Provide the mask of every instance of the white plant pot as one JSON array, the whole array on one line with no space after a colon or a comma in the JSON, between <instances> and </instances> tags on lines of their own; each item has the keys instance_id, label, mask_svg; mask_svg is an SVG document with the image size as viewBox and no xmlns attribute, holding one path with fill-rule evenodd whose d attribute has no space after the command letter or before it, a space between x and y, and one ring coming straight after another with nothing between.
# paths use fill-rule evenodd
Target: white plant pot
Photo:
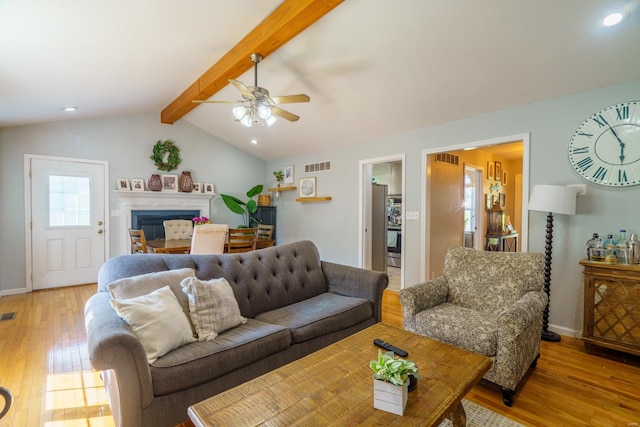
<instances>
[{"instance_id":1,"label":"white plant pot","mask_svg":"<svg viewBox=\"0 0 640 427\"><path fill-rule=\"evenodd\" d=\"M374 408L402 416L408 397L408 392L409 380L407 379L403 385L399 386L380 380L374 380Z\"/></svg>"}]
</instances>

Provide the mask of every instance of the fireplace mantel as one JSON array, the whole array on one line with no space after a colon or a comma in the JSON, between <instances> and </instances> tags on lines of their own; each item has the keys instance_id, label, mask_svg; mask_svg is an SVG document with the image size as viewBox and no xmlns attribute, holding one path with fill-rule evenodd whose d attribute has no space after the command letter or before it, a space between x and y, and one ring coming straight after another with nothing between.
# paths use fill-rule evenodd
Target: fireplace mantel
<instances>
[{"instance_id":1,"label":"fireplace mantel","mask_svg":"<svg viewBox=\"0 0 640 427\"><path fill-rule=\"evenodd\" d=\"M201 216L205 216L209 217L210 207L210 201L214 194L171 192L135 191L119 191L117 190L113 192L119 198L119 211L121 232L122 250L122 254L129 253L129 236L128 231L131 227L131 212L135 210L199 210Z\"/></svg>"}]
</instances>

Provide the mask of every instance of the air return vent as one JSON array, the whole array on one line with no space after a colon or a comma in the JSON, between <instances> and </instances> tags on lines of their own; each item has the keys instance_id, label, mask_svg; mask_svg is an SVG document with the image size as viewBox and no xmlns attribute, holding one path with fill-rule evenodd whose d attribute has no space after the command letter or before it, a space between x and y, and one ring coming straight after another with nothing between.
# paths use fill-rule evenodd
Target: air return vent
<instances>
[{"instance_id":1,"label":"air return vent","mask_svg":"<svg viewBox=\"0 0 640 427\"><path fill-rule=\"evenodd\" d=\"M440 154L436 154L436 161L447 163L454 165L458 165L459 163L459 157L460 156L449 153L438 153Z\"/></svg>"},{"instance_id":2,"label":"air return vent","mask_svg":"<svg viewBox=\"0 0 640 427\"><path fill-rule=\"evenodd\" d=\"M322 171L322 172L331 170L331 161L324 161L322 162L312 163L304 165L304 172L307 173L317 172Z\"/></svg>"},{"instance_id":3,"label":"air return vent","mask_svg":"<svg viewBox=\"0 0 640 427\"><path fill-rule=\"evenodd\" d=\"M7 313L4 313L0 315L0 321L12 320L15 319L16 315L16 312L11 312Z\"/></svg>"}]
</instances>

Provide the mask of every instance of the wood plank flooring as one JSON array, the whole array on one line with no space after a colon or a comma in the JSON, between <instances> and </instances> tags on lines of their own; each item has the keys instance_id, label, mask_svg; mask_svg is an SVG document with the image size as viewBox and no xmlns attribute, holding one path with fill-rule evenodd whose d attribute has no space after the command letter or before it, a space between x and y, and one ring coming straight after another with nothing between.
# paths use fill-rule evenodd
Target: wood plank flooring
<instances>
[{"instance_id":1,"label":"wood plank flooring","mask_svg":"<svg viewBox=\"0 0 640 427\"><path fill-rule=\"evenodd\" d=\"M14 406L6 417L0 421L0 427L19 426L73 427L80 426L114 426L105 392L98 375L91 368L87 353L83 310L85 302L95 291L95 284L4 297L0 298L0 314L16 311L16 319L0 321L0 384L12 390L15 398ZM529 375L519 392L512 408L503 406L500 392L496 386L482 382L467 395L468 399L528 426L640 426L640 357L599 349L591 355L585 353L582 341L565 336L560 343L543 342L541 356L537 366ZM401 307L395 292L385 291L383 299L383 322L402 327L403 323Z\"/></svg>"}]
</instances>

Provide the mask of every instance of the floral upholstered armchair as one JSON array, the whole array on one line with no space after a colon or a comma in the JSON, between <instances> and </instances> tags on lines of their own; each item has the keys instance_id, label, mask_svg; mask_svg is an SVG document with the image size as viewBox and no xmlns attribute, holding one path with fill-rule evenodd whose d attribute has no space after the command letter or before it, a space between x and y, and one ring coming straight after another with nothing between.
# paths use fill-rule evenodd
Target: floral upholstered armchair
<instances>
[{"instance_id":1,"label":"floral upholstered armchair","mask_svg":"<svg viewBox=\"0 0 640 427\"><path fill-rule=\"evenodd\" d=\"M445 257L443 276L399 291L399 299L403 308L405 329L460 348L487 356L492 359L493 365L483 378L501 386L504 404L512 406L516 388L530 366L534 367L539 356L543 312L548 297L543 290L544 270L544 255L538 253L486 252L467 248L457 247L449 249Z\"/></svg>"}]
</instances>

